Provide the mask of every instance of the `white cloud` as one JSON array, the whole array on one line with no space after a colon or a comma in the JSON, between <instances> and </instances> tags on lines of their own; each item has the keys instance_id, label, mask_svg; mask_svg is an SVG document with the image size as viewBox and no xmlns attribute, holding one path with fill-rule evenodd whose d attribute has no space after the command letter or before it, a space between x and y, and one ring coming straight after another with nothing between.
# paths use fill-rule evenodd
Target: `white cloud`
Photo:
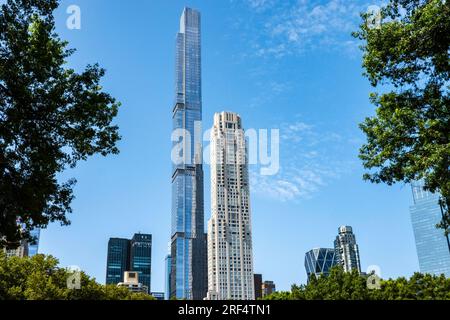
<instances>
[{"instance_id":1,"label":"white cloud","mask_svg":"<svg viewBox=\"0 0 450 320\"><path fill-rule=\"evenodd\" d=\"M247 0L249 8L254 9L255 13L260 20L254 31L256 46L255 55L260 56L270 56L279 58L293 53L297 53L316 48L324 48L328 50L338 50L347 53L355 54L358 50L357 41L351 37L351 32L357 30L360 22L360 13L366 11L369 6L375 3L359 0L300 0L294 1L278 0ZM262 9L270 9L270 14L261 14Z\"/></svg>"},{"instance_id":2,"label":"white cloud","mask_svg":"<svg viewBox=\"0 0 450 320\"><path fill-rule=\"evenodd\" d=\"M287 123L280 124L280 150L281 156L280 163L281 167L279 173L274 176L261 176L256 167L251 173L251 189L255 194L285 202L311 198L331 181L338 179L354 167L355 161L348 159L348 147L354 147L343 134L325 130L318 125L312 125L300 120Z\"/></svg>"}]
</instances>

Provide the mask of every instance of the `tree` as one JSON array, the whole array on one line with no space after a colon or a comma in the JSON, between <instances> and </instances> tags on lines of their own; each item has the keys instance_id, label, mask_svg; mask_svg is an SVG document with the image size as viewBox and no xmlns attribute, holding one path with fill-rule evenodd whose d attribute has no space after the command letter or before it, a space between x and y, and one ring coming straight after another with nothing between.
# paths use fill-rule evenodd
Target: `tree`
<instances>
[{"instance_id":1,"label":"tree","mask_svg":"<svg viewBox=\"0 0 450 320\"><path fill-rule=\"evenodd\" d=\"M450 65L449 53L450 45L450 2L441 0L391 0L380 12L382 21L380 25L367 23L372 18L370 14L362 14L365 21L353 35L363 41L363 66L367 77L373 87L386 89L386 93L372 93L370 99L376 107L376 115L366 119L360 126L367 137L367 143L360 149L360 157L368 173L364 174L365 179L375 183L385 183L391 185L397 182L409 183L416 180L424 180L425 189L442 195L443 218L440 226L449 234L450 212L450 99L449 95Z\"/></svg>"},{"instance_id":2,"label":"tree","mask_svg":"<svg viewBox=\"0 0 450 320\"><path fill-rule=\"evenodd\" d=\"M434 276L426 274L415 273L409 280L403 277L396 279L381 280L379 289L369 289L367 283L369 275L362 275L355 271L346 273L341 267L333 267L328 276L321 275L317 278L313 275L310 279L307 285L293 285L290 292L277 292L269 296L263 298L266 300L450 300L450 280L443 275L439 276Z\"/></svg>"},{"instance_id":3,"label":"tree","mask_svg":"<svg viewBox=\"0 0 450 320\"><path fill-rule=\"evenodd\" d=\"M103 92L99 82L106 72L96 64L87 66L80 74L66 67L66 61L75 51L67 48L68 43L61 40L55 32L55 24L53 12L59 5L59 0L9 0L1 6L0 15L0 246L16 246L21 239L32 241L29 231L34 228L47 226L49 222L60 222L63 226L71 223L65 214L71 213L71 202L74 197L73 193L74 179L60 183L56 175L69 167L75 167L78 162L96 154L106 155L119 153L116 144L119 139L118 127L112 124L113 118L117 115L119 103L107 93Z\"/></svg>"},{"instance_id":4,"label":"tree","mask_svg":"<svg viewBox=\"0 0 450 320\"><path fill-rule=\"evenodd\" d=\"M51 256L47 256L39 254L30 258L27 257L23 258L13 257L7 258L5 254L0 249L0 300L155 300L152 296L142 293L132 293L127 288L119 287L112 285L102 285L98 283L83 272L81 272L80 290L70 289L67 286L67 279L71 274L68 270L58 267L58 260Z\"/></svg>"}]
</instances>

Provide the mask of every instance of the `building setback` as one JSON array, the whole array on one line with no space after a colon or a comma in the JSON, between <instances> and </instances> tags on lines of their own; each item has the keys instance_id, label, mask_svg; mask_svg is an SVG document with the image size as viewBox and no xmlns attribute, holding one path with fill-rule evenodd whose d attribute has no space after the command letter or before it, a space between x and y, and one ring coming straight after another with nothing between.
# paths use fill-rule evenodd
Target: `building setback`
<instances>
[{"instance_id":1,"label":"building setback","mask_svg":"<svg viewBox=\"0 0 450 320\"><path fill-rule=\"evenodd\" d=\"M201 123L202 117L201 66L201 21L199 12L189 8L185 8L180 20L180 29L176 38L176 61L175 102L173 108L173 131L181 135L180 141L173 141L173 151L181 143L183 147L182 161L173 161L172 184L172 207L171 254L170 296L178 299L201 300L206 296L207 287L206 254L206 235L204 231L203 173L202 160L202 141L201 132L196 125Z\"/></svg>"},{"instance_id":2,"label":"building setback","mask_svg":"<svg viewBox=\"0 0 450 320\"><path fill-rule=\"evenodd\" d=\"M211 209L212 213L208 225L208 298L223 300L255 300L253 264L251 221L248 164L245 138L240 116L234 113L223 112L215 114L213 127L211 135Z\"/></svg>"},{"instance_id":3,"label":"building setback","mask_svg":"<svg viewBox=\"0 0 450 320\"><path fill-rule=\"evenodd\" d=\"M439 229L435 226L442 220L442 212L439 203L440 195L431 193L424 190L423 182L413 182L412 187L414 204L410 208L411 219L415 238L416 247L419 263L420 272L436 275L444 274L446 277L450 277L450 249L449 238L445 234L443 229Z\"/></svg>"}]
</instances>

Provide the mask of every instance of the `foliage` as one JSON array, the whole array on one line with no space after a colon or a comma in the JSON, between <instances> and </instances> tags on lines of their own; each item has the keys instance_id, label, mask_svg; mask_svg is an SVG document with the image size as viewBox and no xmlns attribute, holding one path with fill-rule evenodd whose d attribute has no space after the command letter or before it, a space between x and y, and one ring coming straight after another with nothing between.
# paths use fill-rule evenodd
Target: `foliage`
<instances>
[{"instance_id":1,"label":"foliage","mask_svg":"<svg viewBox=\"0 0 450 320\"><path fill-rule=\"evenodd\" d=\"M375 183L383 182L391 185L397 182L409 183L415 180L424 180L425 189L434 193L441 192L444 216L440 225L448 234L450 219L450 99L449 93L450 85L450 2L439 0L391 0L381 11L382 23L378 26L364 22L354 36L363 41L362 49L364 54L363 63L365 74L373 87L388 90L384 93L372 93L370 99L376 107L376 115L368 118L360 125L367 137L367 143L360 149L360 158L368 172L363 178ZM362 14L365 22L372 18L370 14Z\"/></svg>"},{"instance_id":2,"label":"foliage","mask_svg":"<svg viewBox=\"0 0 450 320\"><path fill-rule=\"evenodd\" d=\"M68 43L61 40L55 32L55 24L53 12L59 5L59 0L9 0L0 8L0 248L6 244L14 246L22 239L32 240L29 233L33 228L47 226L49 222L57 221L64 225L70 224L66 214L71 212L70 204L73 198L74 178L61 184L57 179L57 174L69 167L75 167L78 162L96 154L105 155L119 153L115 143L120 139L117 126L111 124L118 111L119 103L107 93L103 92L99 83L105 72L97 64L89 66L79 74L66 66L66 60L74 53L74 49L67 49ZM24 231L17 223L25 225Z\"/></svg>"},{"instance_id":3,"label":"foliage","mask_svg":"<svg viewBox=\"0 0 450 320\"><path fill-rule=\"evenodd\" d=\"M119 287L112 285L102 285L98 283L83 272L81 272L81 288L77 290L67 288L67 278L73 274L66 269L58 267L58 260L51 256L47 256L39 254L30 258L6 257L2 250L0 253L0 300L155 300L152 296L141 293L131 293L127 288Z\"/></svg>"},{"instance_id":4,"label":"foliage","mask_svg":"<svg viewBox=\"0 0 450 320\"><path fill-rule=\"evenodd\" d=\"M450 300L450 279L446 279L444 275L440 276L424 275L416 272L410 279L403 278L384 280L380 280L380 289L369 289L367 285L368 275L361 275L356 272L345 273L340 267L335 267L331 271L329 276L321 276L316 279L313 275L307 285L293 285L290 292L277 292L265 298L267 300L432 300Z\"/></svg>"}]
</instances>

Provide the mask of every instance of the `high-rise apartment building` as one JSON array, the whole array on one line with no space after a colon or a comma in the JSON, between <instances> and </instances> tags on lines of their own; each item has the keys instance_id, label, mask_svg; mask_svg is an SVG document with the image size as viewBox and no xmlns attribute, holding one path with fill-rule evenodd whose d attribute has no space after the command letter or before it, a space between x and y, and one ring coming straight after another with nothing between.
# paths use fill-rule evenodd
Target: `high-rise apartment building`
<instances>
[{"instance_id":1,"label":"high-rise apartment building","mask_svg":"<svg viewBox=\"0 0 450 320\"><path fill-rule=\"evenodd\" d=\"M171 240L171 296L180 299L188 299L201 300L206 296L207 286L206 253L206 237L204 226L203 178L202 155L202 136L200 123L202 119L201 55L201 21L199 12L189 8L185 8L182 14L180 22L180 29L176 37L176 62L175 101L173 109L173 125L174 133L181 134L180 141L173 141L173 151L182 143L182 161L174 161L172 177L172 217Z\"/></svg>"},{"instance_id":2,"label":"high-rise apartment building","mask_svg":"<svg viewBox=\"0 0 450 320\"><path fill-rule=\"evenodd\" d=\"M234 113L223 112L215 114L211 137L211 207L212 213L208 225L208 295L209 299L230 300L255 300L252 246L252 238L248 165L246 142L240 116Z\"/></svg>"},{"instance_id":3,"label":"high-rise apartment building","mask_svg":"<svg viewBox=\"0 0 450 320\"><path fill-rule=\"evenodd\" d=\"M116 284L124 282L124 274L128 271L136 273L139 277L139 282L143 284L149 291L151 288L151 264L152 236L149 234L141 234L139 233L134 235L132 239L114 238L110 238L108 244L108 248L106 274L106 284Z\"/></svg>"},{"instance_id":4,"label":"high-rise apartment building","mask_svg":"<svg viewBox=\"0 0 450 320\"><path fill-rule=\"evenodd\" d=\"M445 235L444 230L435 227L442 220L442 212L439 203L440 195L431 193L424 190L424 185L422 181L412 183L413 197L414 203L410 208L411 219L414 233L420 270L423 273L438 275L443 274L450 278L450 246L449 237Z\"/></svg>"},{"instance_id":5,"label":"high-rise apartment building","mask_svg":"<svg viewBox=\"0 0 450 320\"><path fill-rule=\"evenodd\" d=\"M348 226L341 226L338 230L338 235L335 240L334 245L336 253L336 260L338 265L342 266L345 272L351 272L352 270L356 270L361 273L360 259L359 250L358 246L356 242L356 238L353 232L352 227Z\"/></svg>"},{"instance_id":6,"label":"high-rise apartment building","mask_svg":"<svg viewBox=\"0 0 450 320\"><path fill-rule=\"evenodd\" d=\"M308 279L314 274L317 278L321 275L328 276L331 268L337 265L336 252L335 248L316 248L309 251L305 254L305 267Z\"/></svg>"}]
</instances>

